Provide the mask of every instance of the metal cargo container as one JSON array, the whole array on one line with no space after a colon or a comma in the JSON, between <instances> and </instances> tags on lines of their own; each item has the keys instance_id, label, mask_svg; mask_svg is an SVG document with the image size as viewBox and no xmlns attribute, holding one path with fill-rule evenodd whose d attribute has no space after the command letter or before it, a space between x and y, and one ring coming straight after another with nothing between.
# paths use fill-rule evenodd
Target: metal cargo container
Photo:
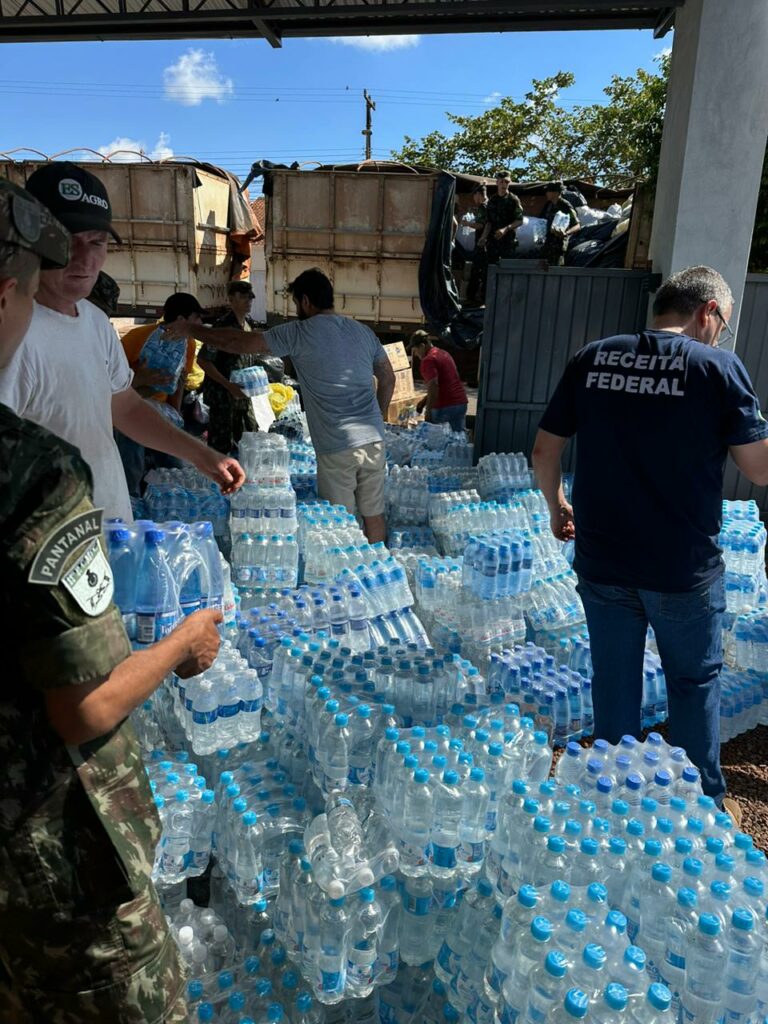
<instances>
[{"instance_id":1,"label":"metal cargo container","mask_svg":"<svg viewBox=\"0 0 768 1024\"><path fill-rule=\"evenodd\" d=\"M303 270L317 266L333 280L337 311L387 330L424 322L419 300L418 272L431 212L435 174L321 169L310 171L275 169L270 170L270 191L266 205L267 307L269 317L294 317L295 311L286 286Z\"/></svg>"},{"instance_id":2,"label":"metal cargo container","mask_svg":"<svg viewBox=\"0 0 768 1024\"><path fill-rule=\"evenodd\" d=\"M194 293L204 307L224 306L232 262L228 243L230 188L226 177L190 164L172 163L104 163L82 165L101 180L108 192L113 208L114 227L124 242L120 248L111 242L104 270L116 280L120 288L119 316L154 316L160 311L167 296L177 290ZM0 174L23 185L40 163L28 161L0 162Z\"/></svg>"}]
</instances>

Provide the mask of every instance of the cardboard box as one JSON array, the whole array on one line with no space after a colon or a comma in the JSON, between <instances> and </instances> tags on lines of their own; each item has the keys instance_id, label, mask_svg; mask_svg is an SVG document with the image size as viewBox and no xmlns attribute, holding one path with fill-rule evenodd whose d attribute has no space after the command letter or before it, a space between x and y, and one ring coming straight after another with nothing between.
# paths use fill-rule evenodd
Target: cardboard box
<instances>
[{"instance_id":1,"label":"cardboard box","mask_svg":"<svg viewBox=\"0 0 768 1024\"><path fill-rule=\"evenodd\" d=\"M413 378L411 368L404 369L395 371L395 388L393 394L393 399L409 397L415 393Z\"/></svg>"},{"instance_id":2,"label":"cardboard box","mask_svg":"<svg viewBox=\"0 0 768 1024\"><path fill-rule=\"evenodd\" d=\"M410 368L410 361L403 342L395 342L383 346L392 366L393 370L400 371Z\"/></svg>"},{"instance_id":3,"label":"cardboard box","mask_svg":"<svg viewBox=\"0 0 768 1024\"><path fill-rule=\"evenodd\" d=\"M404 424L411 418L416 415L416 407L418 400L418 395L415 394L407 397L392 400L389 406L386 422L392 424Z\"/></svg>"}]
</instances>

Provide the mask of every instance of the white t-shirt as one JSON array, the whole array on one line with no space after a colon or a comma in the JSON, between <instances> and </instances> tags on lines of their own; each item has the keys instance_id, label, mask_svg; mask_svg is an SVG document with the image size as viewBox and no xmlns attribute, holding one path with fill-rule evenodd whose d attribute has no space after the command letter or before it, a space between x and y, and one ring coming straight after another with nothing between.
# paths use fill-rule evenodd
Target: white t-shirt
<instances>
[{"instance_id":1,"label":"white t-shirt","mask_svg":"<svg viewBox=\"0 0 768 1024\"><path fill-rule=\"evenodd\" d=\"M133 376L117 334L105 314L88 301L77 302L78 317L72 317L35 303L33 317L24 341L6 368L0 370L0 401L21 417L31 420L78 448L93 473L95 507L104 509L105 517L119 516L132 522L131 506L125 475L113 434L111 404L112 395L130 388Z\"/></svg>"}]
</instances>

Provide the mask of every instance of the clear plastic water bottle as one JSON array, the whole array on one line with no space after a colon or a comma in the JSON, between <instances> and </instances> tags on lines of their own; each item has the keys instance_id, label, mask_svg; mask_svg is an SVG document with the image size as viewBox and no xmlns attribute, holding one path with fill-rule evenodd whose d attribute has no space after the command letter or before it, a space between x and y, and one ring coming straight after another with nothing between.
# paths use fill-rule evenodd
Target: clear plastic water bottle
<instances>
[{"instance_id":1,"label":"clear plastic water bottle","mask_svg":"<svg viewBox=\"0 0 768 1024\"><path fill-rule=\"evenodd\" d=\"M336 1004L344 998L347 970L347 938L349 922L345 907L344 896L337 899L330 899L323 912L320 923L319 945L315 986L317 998L326 1005Z\"/></svg>"},{"instance_id":2,"label":"clear plastic water bottle","mask_svg":"<svg viewBox=\"0 0 768 1024\"><path fill-rule=\"evenodd\" d=\"M364 998L372 992L375 984L375 965L377 960L379 931L382 924L382 914L373 888L363 888L357 895L357 906L353 904L350 914L351 919L347 947L347 965L346 986L348 995L355 998Z\"/></svg>"},{"instance_id":3,"label":"clear plastic water bottle","mask_svg":"<svg viewBox=\"0 0 768 1024\"><path fill-rule=\"evenodd\" d=\"M546 1021L556 1006L561 1002L566 986L568 971L568 963L564 954L556 950L550 950L543 963L532 970L529 979L527 1005L522 1019L527 1024L541 1024Z\"/></svg>"},{"instance_id":4,"label":"clear plastic water bottle","mask_svg":"<svg viewBox=\"0 0 768 1024\"><path fill-rule=\"evenodd\" d=\"M114 601L121 613L128 637L132 640L136 640L136 567L134 553L131 543L131 535L129 529L112 529L106 533L108 556L114 579Z\"/></svg>"},{"instance_id":5,"label":"clear plastic water bottle","mask_svg":"<svg viewBox=\"0 0 768 1024\"><path fill-rule=\"evenodd\" d=\"M143 537L143 551L139 562L136 589L136 601L137 641L141 644L152 644L171 632L178 620L180 614L177 589L163 549L165 535L162 530L147 529Z\"/></svg>"},{"instance_id":6,"label":"clear plastic water bottle","mask_svg":"<svg viewBox=\"0 0 768 1024\"><path fill-rule=\"evenodd\" d=\"M714 1024L719 1020L723 991L723 969L726 954L719 919L713 915L704 913L699 916L697 928L690 936L686 956L684 984L681 999L682 1021L686 1024Z\"/></svg>"},{"instance_id":7,"label":"clear plastic water bottle","mask_svg":"<svg viewBox=\"0 0 768 1024\"><path fill-rule=\"evenodd\" d=\"M666 986L658 982L654 982L649 987L643 1001L635 1006L632 1015L637 1024L674 1024L671 1012L671 992Z\"/></svg>"},{"instance_id":8,"label":"clear plastic water bottle","mask_svg":"<svg viewBox=\"0 0 768 1024\"><path fill-rule=\"evenodd\" d=\"M756 1006L756 989L763 941L756 933L754 916L751 911L745 908L738 908L733 911L725 938L726 956L722 1001L725 1022L748 1021Z\"/></svg>"},{"instance_id":9,"label":"clear plastic water bottle","mask_svg":"<svg viewBox=\"0 0 768 1024\"><path fill-rule=\"evenodd\" d=\"M444 772L441 780L435 785L433 793L432 825L430 838L429 871L434 878L445 878L452 876L457 864L457 854L460 842L459 835L462 819L464 800L459 785L459 777L457 771L449 770Z\"/></svg>"}]
</instances>

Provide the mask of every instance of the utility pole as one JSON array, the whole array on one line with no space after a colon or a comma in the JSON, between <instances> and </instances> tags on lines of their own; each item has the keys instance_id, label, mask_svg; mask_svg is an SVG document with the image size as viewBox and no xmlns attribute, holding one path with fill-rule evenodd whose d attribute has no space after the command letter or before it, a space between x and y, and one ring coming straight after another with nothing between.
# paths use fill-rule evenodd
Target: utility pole
<instances>
[{"instance_id":1,"label":"utility pole","mask_svg":"<svg viewBox=\"0 0 768 1024\"><path fill-rule=\"evenodd\" d=\"M372 120L372 111L376 109L375 103L365 89L363 95L366 106L366 127L361 132L365 137L365 159L370 161L371 157Z\"/></svg>"}]
</instances>

